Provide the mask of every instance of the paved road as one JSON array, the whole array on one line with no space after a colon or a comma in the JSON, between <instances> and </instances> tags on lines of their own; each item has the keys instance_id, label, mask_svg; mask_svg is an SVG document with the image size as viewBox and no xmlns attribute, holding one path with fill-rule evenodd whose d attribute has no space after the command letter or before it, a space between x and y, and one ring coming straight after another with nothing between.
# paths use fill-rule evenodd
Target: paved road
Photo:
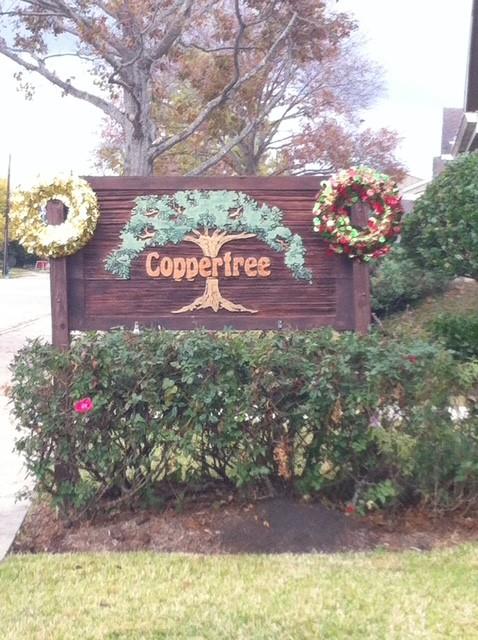
<instances>
[{"instance_id":1,"label":"paved road","mask_svg":"<svg viewBox=\"0 0 478 640\"><path fill-rule=\"evenodd\" d=\"M7 551L26 511L27 503L19 503L15 501L15 495L25 484L25 476L20 458L13 452L15 433L13 422L9 414L8 399L5 394L10 375L8 367L14 355L25 342L27 338L42 337L50 340L50 311L49 278L47 274L39 273L17 278L0 279L0 561Z\"/></svg>"},{"instance_id":2,"label":"paved road","mask_svg":"<svg viewBox=\"0 0 478 640\"><path fill-rule=\"evenodd\" d=\"M50 306L49 277L44 272L21 277L8 279L0 279L0 387L9 379L8 365L16 351L25 343L26 339L41 336L50 339Z\"/></svg>"}]
</instances>

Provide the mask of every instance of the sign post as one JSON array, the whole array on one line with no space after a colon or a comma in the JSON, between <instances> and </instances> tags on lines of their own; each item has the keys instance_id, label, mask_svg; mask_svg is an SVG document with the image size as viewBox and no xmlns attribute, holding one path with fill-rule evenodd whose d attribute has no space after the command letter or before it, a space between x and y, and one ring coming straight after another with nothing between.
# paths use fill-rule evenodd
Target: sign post
<instances>
[{"instance_id":1,"label":"sign post","mask_svg":"<svg viewBox=\"0 0 478 640\"><path fill-rule=\"evenodd\" d=\"M367 333L370 327L371 317L370 276L369 265L356 259L353 266L354 270L354 313L356 326L355 327L356 331L363 334ZM351 221L354 226L366 227L370 210L366 205L358 204L353 207L351 213Z\"/></svg>"},{"instance_id":2,"label":"sign post","mask_svg":"<svg viewBox=\"0 0 478 640\"><path fill-rule=\"evenodd\" d=\"M61 349L68 349L70 341L68 317L68 294L67 271L67 258L50 258L50 282L51 304L52 328L52 345ZM57 200L53 200L47 203L47 219L49 224L61 224L65 218L65 208L63 203Z\"/></svg>"}]
</instances>

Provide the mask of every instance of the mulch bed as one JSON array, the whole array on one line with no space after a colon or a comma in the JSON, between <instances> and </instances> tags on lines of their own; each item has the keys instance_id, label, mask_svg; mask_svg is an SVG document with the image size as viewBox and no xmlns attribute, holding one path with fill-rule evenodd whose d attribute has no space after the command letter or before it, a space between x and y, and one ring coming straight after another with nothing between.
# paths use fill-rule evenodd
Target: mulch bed
<instances>
[{"instance_id":1,"label":"mulch bed","mask_svg":"<svg viewBox=\"0 0 478 640\"><path fill-rule=\"evenodd\" d=\"M240 502L231 496L228 500L216 502L206 501L187 506L180 513L172 507L160 512L151 510L130 511L67 527L46 502L36 501L31 508L12 546L11 553L129 551L181 552L206 554L249 553L325 553L370 550L375 548L424 550L478 540L478 516L457 515L437 518L420 510L409 511L393 517L376 514L363 518L356 515L348 515L319 504L304 503L285 498L277 498L253 502Z\"/></svg>"}]
</instances>

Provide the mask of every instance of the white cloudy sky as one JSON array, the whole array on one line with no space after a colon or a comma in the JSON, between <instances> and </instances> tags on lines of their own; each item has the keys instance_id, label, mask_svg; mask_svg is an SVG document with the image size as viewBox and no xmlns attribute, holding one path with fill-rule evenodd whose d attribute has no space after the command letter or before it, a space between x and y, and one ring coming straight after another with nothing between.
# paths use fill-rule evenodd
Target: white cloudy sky
<instances>
[{"instance_id":1,"label":"white cloudy sky","mask_svg":"<svg viewBox=\"0 0 478 640\"><path fill-rule=\"evenodd\" d=\"M354 13L359 22L371 56L382 64L388 86L387 95L365 117L367 126L386 126L398 130L403 139L399 154L412 174L425 178L430 176L433 156L439 154L442 108L446 106L462 106L463 102L471 13L471 0L337 0L337 8ZM48 179L60 173L94 174L92 155L101 125L101 113L92 106L72 98L61 98L59 90L40 80L33 100L28 103L17 89L13 75L17 66L0 56L0 175L5 174L9 150L13 154L12 183L27 183L37 178Z\"/></svg>"},{"instance_id":2,"label":"white cloudy sky","mask_svg":"<svg viewBox=\"0 0 478 640\"><path fill-rule=\"evenodd\" d=\"M369 126L385 126L397 129L403 138L399 154L412 174L424 178L431 177L432 157L440 154L442 107L462 107L464 102L465 80L471 20L471 0L338 0L337 5L345 11L354 13L368 42L369 54L383 66L388 87L387 95L366 117Z\"/></svg>"}]
</instances>

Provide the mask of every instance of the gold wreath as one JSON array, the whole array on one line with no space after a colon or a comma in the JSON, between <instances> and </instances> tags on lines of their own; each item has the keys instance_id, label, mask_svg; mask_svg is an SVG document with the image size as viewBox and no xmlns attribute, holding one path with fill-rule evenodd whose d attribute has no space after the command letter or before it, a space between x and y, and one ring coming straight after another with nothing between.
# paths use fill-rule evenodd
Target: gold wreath
<instances>
[{"instance_id":1,"label":"gold wreath","mask_svg":"<svg viewBox=\"0 0 478 640\"><path fill-rule=\"evenodd\" d=\"M86 244L93 235L99 216L99 210L96 195L85 180L73 177L65 180L56 180L48 184L39 185L29 191L19 191L14 195L12 205L12 220L16 228L15 238L24 248L28 252L43 257L57 258L74 254ZM43 214L48 200L60 200L68 209L67 219L59 225L48 225Z\"/></svg>"}]
</instances>

